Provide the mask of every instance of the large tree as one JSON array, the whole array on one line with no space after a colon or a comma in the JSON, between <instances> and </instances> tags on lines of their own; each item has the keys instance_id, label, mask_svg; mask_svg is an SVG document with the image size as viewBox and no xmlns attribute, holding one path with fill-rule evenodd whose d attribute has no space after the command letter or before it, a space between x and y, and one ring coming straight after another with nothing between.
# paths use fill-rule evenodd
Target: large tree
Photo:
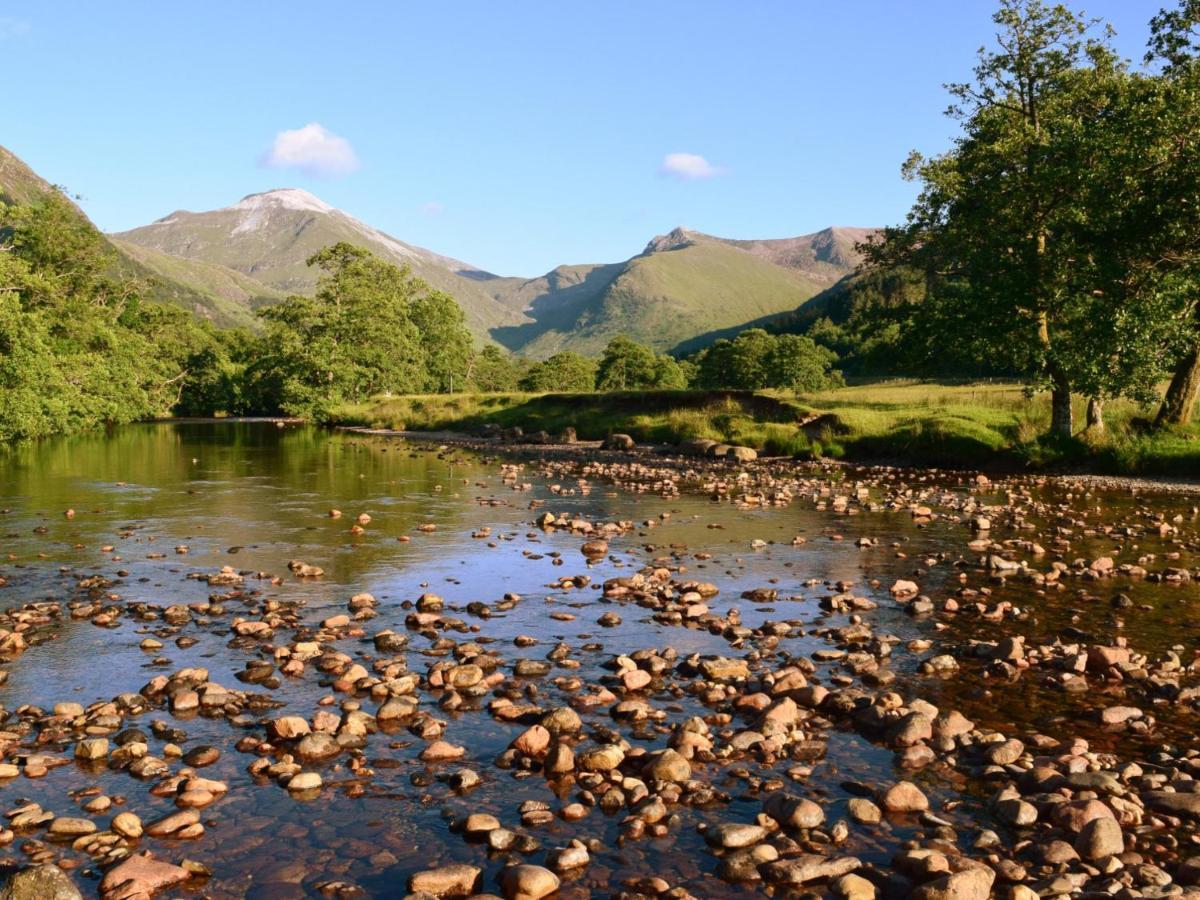
<instances>
[{"instance_id":1,"label":"large tree","mask_svg":"<svg viewBox=\"0 0 1200 900\"><path fill-rule=\"evenodd\" d=\"M819 390L842 382L840 376L833 368L837 354L816 343L808 336L792 334L772 335L761 328L744 330L732 340L721 339L694 357L697 386L712 389L758 390L764 388L780 388L801 391Z\"/></svg>"},{"instance_id":2,"label":"large tree","mask_svg":"<svg viewBox=\"0 0 1200 900\"><path fill-rule=\"evenodd\" d=\"M1105 86L1126 76L1124 69L1103 40L1089 36L1094 24L1066 9L1036 0L1003 0L994 20L998 28L995 48L981 51L972 82L949 86L955 101L948 112L960 122L963 132L949 152L929 160L913 154L905 173L923 184L920 195L904 226L890 229L869 248L869 259L884 264L910 263L927 274L929 303L957 327L945 339L972 343L978 353L1027 373L1035 385L1052 390L1052 432L1069 436L1073 430L1071 391L1080 374L1078 363L1090 352L1080 339L1082 325L1096 312L1094 300L1075 277L1080 199L1092 161L1081 154L1103 152L1092 141L1080 139L1092 121L1102 115Z\"/></svg>"},{"instance_id":3,"label":"large tree","mask_svg":"<svg viewBox=\"0 0 1200 900\"><path fill-rule=\"evenodd\" d=\"M1158 126L1158 154L1150 171L1150 194L1154 199L1145 236L1157 252L1152 257L1155 271L1171 279L1172 285L1184 298L1188 340L1173 373L1156 421L1161 425L1181 425L1190 423L1200 396L1200 0L1182 0L1176 9L1163 10L1151 20L1151 35L1146 63L1161 66L1160 82L1163 98Z\"/></svg>"},{"instance_id":4,"label":"large tree","mask_svg":"<svg viewBox=\"0 0 1200 900\"><path fill-rule=\"evenodd\" d=\"M259 313L269 322L268 351L250 373L255 382L270 385L283 411L320 418L339 402L359 402L375 394L449 390L454 377L464 386L471 347L461 311L449 296L432 289L408 269L383 261L364 249L342 242L314 254L308 262L322 271L314 297L294 296Z\"/></svg>"},{"instance_id":5,"label":"large tree","mask_svg":"<svg viewBox=\"0 0 1200 900\"><path fill-rule=\"evenodd\" d=\"M611 340L602 354L597 371L596 385L599 390L606 391L646 390L651 389L682 389L687 387L687 376L674 359L667 355L656 354L653 349L621 334Z\"/></svg>"},{"instance_id":6,"label":"large tree","mask_svg":"<svg viewBox=\"0 0 1200 900\"><path fill-rule=\"evenodd\" d=\"M109 243L61 192L51 191L29 206L0 206L0 439L36 437L166 414L175 402L186 371L185 359L206 337L185 311L138 301L147 285L120 269L120 261Z\"/></svg>"},{"instance_id":7,"label":"large tree","mask_svg":"<svg viewBox=\"0 0 1200 900\"><path fill-rule=\"evenodd\" d=\"M533 392L590 392L596 390L596 362L571 351L561 351L544 360L533 364L520 380L520 390Z\"/></svg>"}]
</instances>

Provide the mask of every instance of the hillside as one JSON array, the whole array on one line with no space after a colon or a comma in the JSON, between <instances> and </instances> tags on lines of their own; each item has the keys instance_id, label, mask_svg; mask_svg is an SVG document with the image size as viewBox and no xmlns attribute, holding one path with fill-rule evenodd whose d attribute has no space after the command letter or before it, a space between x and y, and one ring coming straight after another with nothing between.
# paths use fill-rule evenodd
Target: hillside
<instances>
[{"instance_id":1,"label":"hillside","mask_svg":"<svg viewBox=\"0 0 1200 900\"><path fill-rule=\"evenodd\" d=\"M122 276L139 280L145 285L144 295L147 300L179 306L220 326L256 326L252 309L283 295L221 266L198 264L151 251L110 237L109 241L116 252L116 269ZM8 149L0 146L0 201L22 205L34 203L55 188ZM84 212L75 205L79 217L95 228Z\"/></svg>"},{"instance_id":2,"label":"hillside","mask_svg":"<svg viewBox=\"0 0 1200 900\"><path fill-rule=\"evenodd\" d=\"M703 335L734 329L773 315L793 310L853 270L858 261L853 245L869 230L838 228L783 240L737 241L679 229L651 240L642 254L618 264L561 267L536 280L498 279L485 283L497 299L514 309L521 309L532 321L492 332L499 343L530 357L543 358L563 349L596 355L613 336L623 333L662 350L704 345Z\"/></svg>"},{"instance_id":3,"label":"hillside","mask_svg":"<svg viewBox=\"0 0 1200 900\"><path fill-rule=\"evenodd\" d=\"M544 358L564 349L596 356L615 335L624 334L662 350L691 351L742 328L790 315L853 271L859 260L855 247L871 230L837 227L793 238L754 240L727 239L680 228L652 239L641 253L620 263L564 265L536 278L501 277L395 238L299 189L279 189L249 195L229 206L205 212L176 211L148 225L108 236L121 257L121 270L148 282L148 298L178 305L221 326L258 327L253 311L293 293L311 293L318 275L305 261L320 249L342 240L368 248L383 258L410 266L414 273L457 299L474 334L532 358ZM12 154L0 147L0 196L24 203L53 188Z\"/></svg>"},{"instance_id":4,"label":"hillside","mask_svg":"<svg viewBox=\"0 0 1200 900\"><path fill-rule=\"evenodd\" d=\"M0 145L0 201L11 204L26 205L32 203L49 191L53 189L53 185L38 175L12 152Z\"/></svg>"},{"instance_id":5,"label":"hillside","mask_svg":"<svg viewBox=\"0 0 1200 900\"><path fill-rule=\"evenodd\" d=\"M138 264L158 280L160 293L170 295L163 298L189 309L196 315L211 320L221 327L260 327L253 312L260 307L285 299L286 293L270 287L236 270L217 264L175 256L110 236L110 242L128 259ZM197 296L204 300L195 302Z\"/></svg>"},{"instance_id":6,"label":"hillside","mask_svg":"<svg viewBox=\"0 0 1200 900\"><path fill-rule=\"evenodd\" d=\"M312 293L318 275L305 261L318 250L342 240L367 248L383 258L410 266L415 274L455 297L466 313L469 328L482 338L491 329L521 321L521 315L492 297L481 285L489 276L464 263L403 242L364 223L301 189L279 189L247 196L231 206L205 212L176 211L148 225L115 235L118 240L185 260L194 260L229 268L264 285L276 294Z\"/></svg>"}]
</instances>

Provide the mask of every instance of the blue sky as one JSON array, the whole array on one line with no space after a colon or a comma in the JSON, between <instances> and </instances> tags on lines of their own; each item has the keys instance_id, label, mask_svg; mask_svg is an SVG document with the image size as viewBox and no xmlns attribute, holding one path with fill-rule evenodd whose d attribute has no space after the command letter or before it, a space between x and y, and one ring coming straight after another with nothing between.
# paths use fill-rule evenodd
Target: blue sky
<instances>
[{"instance_id":1,"label":"blue sky","mask_svg":"<svg viewBox=\"0 0 1200 900\"><path fill-rule=\"evenodd\" d=\"M560 263L615 261L638 252L650 237L679 225L734 238L781 237L811 232L831 224L869 226L899 221L914 195L898 171L910 148L937 153L954 133L942 84L968 77L975 50L991 36L991 0L760 0L756 2L389 2L63 2L0 3L0 57L10 75L0 111L0 141L47 178L82 196L84 209L106 231L136 227L177 209L206 210L273 187L302 187L397 237L503 274L537 275ZM1150 16L1168 0L1094 0L1083 8L1116 26L1118 50L1140 60Z\"/></svg>"}]
</instances>

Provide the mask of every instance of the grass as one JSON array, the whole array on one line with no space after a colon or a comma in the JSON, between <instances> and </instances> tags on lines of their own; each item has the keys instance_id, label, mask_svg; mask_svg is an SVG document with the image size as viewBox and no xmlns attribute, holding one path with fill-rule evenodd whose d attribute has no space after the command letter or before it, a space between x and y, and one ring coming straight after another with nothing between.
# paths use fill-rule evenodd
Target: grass
<instances>
[{"instance_id":1,"label":"grass","mask_svg":"<svg viewBox=\"0 0 1200 900\"><path fill-rule=\"evenodd\" d=\"M1009 383L948 384L899 380L865 384L801 395L778 392L713 392L691 391L597 394L426 395L385 398L336 410L332 419L338 423L410 430L477 431L485 425L520 426L528 433L543 430L555 434L572 425L581 439L600 439L614 432L627 432L642 442L673 443L697 437L753 447L769 455L838 458L929 466L1088 471L1110 474L1193 475L1200 470L1200 427L1154 432L1145 425L1154 410L1128 401L1111 401L1105 406L1106 431L1100 435L1083 432L1068 441L1045 437L1050 418L1048 396L1028 396L1020 386ZM1086 410L1081 400L1075 413L1082 424Z\"/></svg>"}]
</instances>

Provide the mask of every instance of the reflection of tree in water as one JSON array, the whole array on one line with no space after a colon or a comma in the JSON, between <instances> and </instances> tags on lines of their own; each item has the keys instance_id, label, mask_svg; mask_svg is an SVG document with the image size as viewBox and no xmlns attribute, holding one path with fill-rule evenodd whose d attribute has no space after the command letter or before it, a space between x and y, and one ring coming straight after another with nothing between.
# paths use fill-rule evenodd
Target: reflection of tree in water
<instances>
[{"instance_id":1,"label":"reflection of tree in water","mask_svg":"<svg viewBox=\"0 0 1200 900\"><path fill-rule=\"evenodd\" d=\"M286 560L307 554L326 570L327 579L309 585L311 595L334 594L333 584L353 582L369 570L407 551L395 539L434 519L447 533L457 531L468 504L451 498L465 476L473 482L485 473L474 463L448 462L425 450L312 428L256 423L155 423L18 445L0 458L0 504L15 509L6 522L18 536L18 556L42 551L57 561L96 564L98 546L112 543L130 564L144 563L147 552L165 552L173 565L199 569L224 565L283 574ZM349 534L355 515L366 510L375 519L361 536ZM342 508L347 515L339 521L327 518L330 507ZM190 547L188 556L174 557L177 543ZM135 525L132 536L121 538L120 526ZM61 515L68 507L79 511L73 520ZM48 529L45 535L31 535L38 524Z\"/></svg>"}]
</instances>

